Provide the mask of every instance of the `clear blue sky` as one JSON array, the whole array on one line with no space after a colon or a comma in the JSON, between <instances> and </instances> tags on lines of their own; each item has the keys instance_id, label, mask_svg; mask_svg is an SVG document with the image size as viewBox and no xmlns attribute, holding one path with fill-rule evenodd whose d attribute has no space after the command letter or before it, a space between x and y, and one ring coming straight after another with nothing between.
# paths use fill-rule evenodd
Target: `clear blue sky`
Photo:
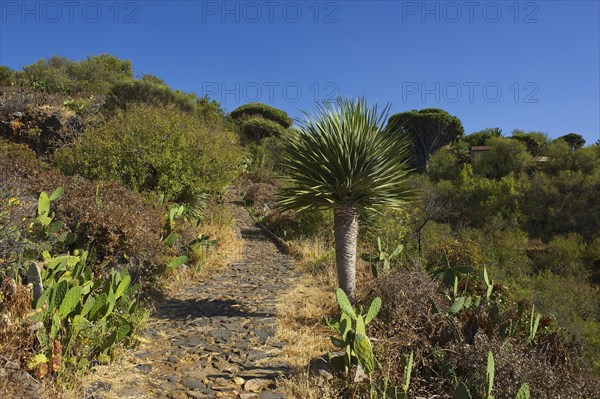
<instances>
[{"instance_id":1,"label":"clear blue sky","mask_svg":"<svg viewBox=\"0 0 600 399\"><path fill-rule=\"evenodd\" d=\"M547 132L552 138L570 132L581 133L590 145L600 138L600 10L599 1L346 1L101 1L18 1L0 0L0 64L18 69L41 58L60 55L76 60L104 52L132 61L136 75L151 73L161 78L174 88L209 96L222 102L227 112L246 102L261 101L283 109L295 116L314 108L315 100L336 96L365 96L369 101L383 103L391 101L393 112L432 107L444 109L462 119L467 133L487 127L500 127L507 135L515 128Z\"/></svg>"}]
</instances>

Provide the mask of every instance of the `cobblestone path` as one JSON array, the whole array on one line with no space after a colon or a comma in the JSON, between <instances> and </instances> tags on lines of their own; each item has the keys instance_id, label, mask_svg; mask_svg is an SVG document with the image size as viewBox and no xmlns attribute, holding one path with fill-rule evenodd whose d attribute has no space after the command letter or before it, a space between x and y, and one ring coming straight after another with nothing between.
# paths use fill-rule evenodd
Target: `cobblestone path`
<instances>
[{"instance_id":1,"label":"cobblestone path","mask_svg":"<svg viewBox=\"0 0 600 399\"><path fill-rule=\"evenodd\" d=\"M288 366L274 360L282 344L274 340L275 326L275 306L279 295L284 292L296 275L291 259L280 251L269 237L257 227L244 208L238 202L231 202L237 226L245 244L237 262L231 264L216 275L207 277L196 285L175 294L158 305L142 335L146 342L126 353L109 378L102 378L103 372L86 388L85 399L136 398L214 398L269 399L286 398L283 394L274 391L274 379L290 370Z\"/></svg>"}]
</instances>

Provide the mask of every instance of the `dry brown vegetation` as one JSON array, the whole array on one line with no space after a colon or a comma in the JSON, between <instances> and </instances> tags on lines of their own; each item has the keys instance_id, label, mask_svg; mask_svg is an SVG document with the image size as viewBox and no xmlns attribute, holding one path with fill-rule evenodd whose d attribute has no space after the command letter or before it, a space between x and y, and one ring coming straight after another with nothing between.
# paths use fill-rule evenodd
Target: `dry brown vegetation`
<instances>
[{"instance_id":1,"label":"dry brown vegetation","mask_svg":"<svg viewBox=\"0 0 600 399\"><path fill-rule=\"evenodd\" d=\"M10 143L0 140L0 180L5 191L16 191L35 200L41 191L51 192L58 187L64 187L64 195L53 203L53 210L69 230L77 234L78 241L73 244L77 249L91 243L98 261L106 265L110 263L129 263L128 268L134 274L147 277L153 275L159 266L165 247L160 241L163 224L163 211L137 194L116 183L108 182L94 182L78 177L67 177L38 160L33 152L22 145Z\"/></svg>"},{"instance_id":2,"label":"dry brown vegetation","mask_svg":"<svg viewBox=\"0 0 600 399\"><path fill-rule=\"evenodd\" d=\"M39 155L47 156L53 153L56 149L72 142L82 133L85 127L97 124L103 120L103 116L99 112L105 96L101 95L91 96L82 92L77 101L84 101L86 106L77 112L65 106L65 96L36 91L26 88L0 87L0 136L14 142L26 144Z\"/></svg>"},{"instance_id":3,"label":"dry brown vegetation","mask_svg":"<svg viewBox=\"0 0 600 399\"><path fill-rule=\"evenodd\" d=\"M427 396L452 392L456 380L483 387L485 375L487 352L492 351L496 361L494 395L499 398L514 398L521 384L528 383L534 398L580 397L585 398L597 397L600 392L600 384L584 372L576 372L568 360L567 352L576 348L566 348L557 333L541 334L533 344L528 344L519 336L502 339L491 324L486 305L476 310L464 310L455 317L450 318L443 315L452 303L443 293L443 287L422 271L394 271L374 281L372 295L378 294L383 300L383 310L372 326L371 334L376 338L376 355L386 370L402 370L407 355L413 350L415 361L411 381L410 395ZM402 373L393 372L388 376L394 384L401 385ZM433 302L441 312L433 312Z\"/></svg>"},{"instance_id":4,"label":"dry brown vegetation","mask_svg":"<svg viewBox=\"0 0 600 399\"><path fill-rule=\"evenodd\" d=\"M11 278L5 278L0 285L0 391L5 397L18 399L38 395L42 392L41 385L29 374L21 368L21 364L25 364L28 359L34 354L32 350L34 339L34 335L26 320L31 308L32 297L31 288L17 283ZM59 388L49 387L45 391L45 397L56 397Z\"/></svg>"},{"instance_id":5,"label":"dry brown vegetation","mask_svg":"<svg viewBox=\"0 0 600 399\"><path fill-rule=\"evenodd\" d=\"M27 315L30 310L32 297L30 289L22 285L16 283L14 279L8 278L0 284L0 353L25 357L27 355L18 349L30 346L33 340L33 334L22 321ZM10 360L19 361L24 359L17 358Z\"/></svg>"},{"instance_id":6,"label":"dry brown vegetation","mask_svg":"<svg viewBox=\"0 0 600 399\"><path fill-rule=\"evenodd\" d=\"M369 266L363 263L360 268L362 275L360 296L365 304L374 296L381 296L383 303L382 310L368 331L374 342L376 355L392 385L402 386L404 376L402 372L408 355L414 351L414 360L409 397L427 397L452 394L457 380L483 388L488 350L493 352L496 362L496 377L493 391L496 398L514 398L521 384L528 383L533 398L549 399L558 397L579 398L597 397L600 392L600 383L568 361L570 352L578 349L565 346L564 341L557 333L542 334L533 344L527 344L523 337L501 339L488 319L486 306L476 311L465 311L453 318L444 315L452 303L445 293L445 288L425 272L397 270L373 280L366 271ZM293 398L361 398L365 391L348 385L343 379L326 381L311 374L308 369L309 361L334 349L329 342L330 329L323 322L324 318L333 316L337 311L333 294L336 280L332 252L318 239L292 241L290 250L298 256L302 276L281 299L278 308L278 339L286 343L283 359L294 367L293 376L279 381L278 386ZM432 302L438 309L437 313L433 310ZM378 371L376 378L385 376Z\"/></svg>"}]
</instances>

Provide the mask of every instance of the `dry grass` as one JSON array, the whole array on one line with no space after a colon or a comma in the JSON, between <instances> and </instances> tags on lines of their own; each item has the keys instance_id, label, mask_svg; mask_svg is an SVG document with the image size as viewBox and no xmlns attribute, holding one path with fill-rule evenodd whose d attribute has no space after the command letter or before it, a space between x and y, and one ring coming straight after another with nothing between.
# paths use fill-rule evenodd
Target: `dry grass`
<instances>
[{"instance_id":1,"label":"dry grass","mask_svg":"<svg viewBox=\"0 0 600 399\"><path fill-rule=\"evenodd\" d=\"M164 287L165 293L173 293L196 284L200 278L218 273L229 264L240 260L244 249L244 241L234 223L233 217L230 210L222 206L214 209L208 214L201 225L194 229L194 236L200 234L207 237L211 240L216 240L217 244L213 247L195 246L189 256L188 266L172 271L167 271L160 279L160 286Z\"/></svg>"},{"instance_id":2,"label":"dry grass","mask_svg":"<svg viewBox=\"0 0 600 399\"><path fill-rule=\"evenodd\" d=\"M98 365L94 367L92 372L85 375L72 381L70 386L63 391L60 397L62 399L77 399L89 397L89 390L92 382L102 381L104 383L110 384L112 390L102 393L104 399L118 399L114 392L119 392L119 390L128 386L139 383L139 381L133 381L131 376L137 376L135 368L135 363L124 358L122 353L116 353L117 360L107 365Z\"/></svg>"},{"instance_id":3,"label":"dry grass","mask_svg":"<svg viewBox=\"0 0 600 399\"><path fill-rule=\"evenodd\" d=\"M201 275L210 275L222 269L229 264L241 260L244 247L244 241L239 231L235 226L231 215L225 215L226 219L214 218L207 219L199 228L199 234L207 235L212 239L218 240L216 247L204 252L202 256L198 258L195 268Z\"/></svg>"},{"instance_id":4,"label":"dry grass","mask_svg":"<svg viewBox=\"0 0 600 399\"><path fill-rule=\"evenodd\" d=\"M315 377L309 375L308 371L295 373L292 377L278 380L277 384L279 390L287 394L292 398L305 399L336 399L340 397L340 392L332 386L328 384L324 384L320 385L315 381Z\"/></svg>"},{"instance_id":5,"label":"dry grass","mask_svg":"<svg viewBox=\"0 0 600 399\"><path fill-rule=\"evenodd\" d=\"M278 318L276 339L286 344L282 352L282 359L296 369L304 369L311 359L322 355L331 349L328 341L329 329L323 323L324 318L333 314L335 310L333 294L310 275L303 275L295 284L280 300L277 309Z\"/></svg>"},{"instance_id":6,"label":"dry grass","mask_svg":"<svg viewBox=\"0 0 600 399\"><path fill-rule=\"evenodd\" d=\"M324 322L325 317L330 317L336 313L336 305L334 295L336 280L331 249L318 240L299 240L292 242L290 250L298 258L298 269L302 274L280 299L277 308L277 326L276 339L285 343L279 358L290 365L293 369L292 377L278 380L278 388L293 398L320 399L336 398L340 396L335 388L326 384L320 386L314 377L309 374L307 367L311 360L334 349L329 340L330 331Z\"/></svg>"}]
</instances>

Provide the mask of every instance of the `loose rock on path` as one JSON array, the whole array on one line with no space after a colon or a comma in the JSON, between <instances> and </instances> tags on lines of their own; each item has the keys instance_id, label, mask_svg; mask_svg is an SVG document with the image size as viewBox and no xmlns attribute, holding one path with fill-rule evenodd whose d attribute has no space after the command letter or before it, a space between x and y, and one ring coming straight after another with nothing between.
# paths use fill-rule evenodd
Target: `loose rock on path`
<instances>
[{"instance_id":1,"label":"loose rock on path","mask_svg":"<svg viewBox=\"0 0 600 399\"><path fill-rule=\"evenodd\" d=\"M171 399L204 398L279 399L287 397L275 391L274 379L290 371L289 366L275 359L283 345L275 340L275 306L279 296L290 284L290 280L297 276L291 259L280 251L269 237L259 229L239 202L231 202L237 226L245 245L239 260L215 275L206 278L196 285L175 294L158 305L146 328L142 333L145 343L123 355L125 360L114 366L112 378L104 378L100 372L97 379L86 386L85 399L136 398L167 398Z\"/></svg>"}]
</instances>

